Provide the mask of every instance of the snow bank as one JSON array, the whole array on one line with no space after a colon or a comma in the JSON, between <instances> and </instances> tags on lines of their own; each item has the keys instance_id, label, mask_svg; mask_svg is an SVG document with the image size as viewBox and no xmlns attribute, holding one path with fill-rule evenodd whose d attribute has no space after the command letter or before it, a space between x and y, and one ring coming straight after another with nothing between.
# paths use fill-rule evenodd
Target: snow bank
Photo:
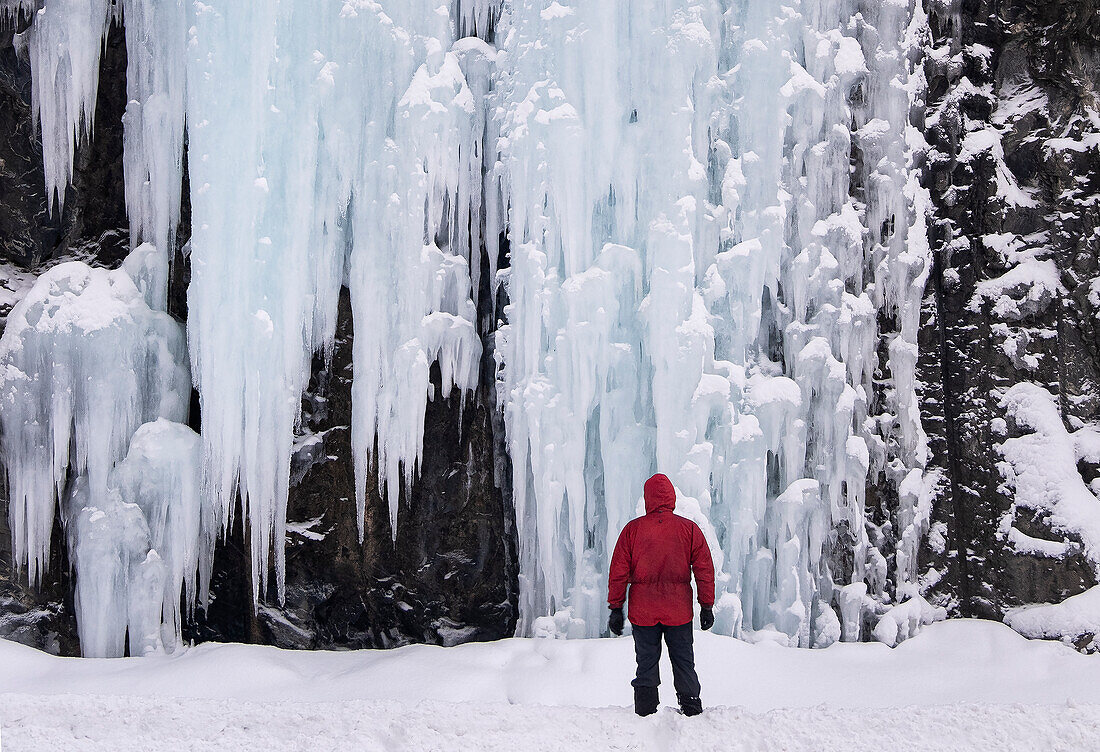
<instances>
[{"instance_id":1,"label":"snow bank","mask_svg":"<svg viewBox=\"0 0 1100 752\"><path fill-rule=\"evenodd\" d=\"M873 631L873 635L875 639L891 647L895 646L900 642L916 636L924 626L947 619L946 609L932 606L922 597L917 595L904 602L892 607L881 617Z\"/></svg>"},{"instance_id":2,"label":"snow bank","mask_svg":"<svg viewBox=\"0 0 1100 752\"><path fill-rule=\"evenodd\" d=\"M258 646L204 644L176 655L111 661L57 658L14 643L0 642L0 726L11 749L150 749L153 741L176 739L207 749L283 749L356 747L366 749L610 749L881 750L884 737L898 750L1087 749L1100 733L1100 682L1100 657L1082 655L1060 644L1025 640L1003 624L972 619L934 624L893 650L879 644L837 643L823 650L795 651L696 632L696 655L707 713L689 720L666 709L645 720L632 715L633 645L629 638L589 640L513 639L448 648L418 645L387 651L288 651ZM675 705L667 658L662 660L662 703Z\"/></svg>"},{"instance_id":3,"label":"snow bank","mask_svg":"<svg viewBox=\"0 0 1100 752\"><path fill-rule=\"evenodd\" d=\"M405 704L427 701L585 706L626 705L632 701L633 641L627 637L574 640L517 638L449 647L414 645L391 650L293 651L264 646L204 643L173 655L105 660L58 658L12 642L0 641L0 692L35 694L95 694L293 702L389 700ZM880 708L963 702L1060 704L1065 702L1100 703L1100 656L1085 656L1057 642L1027 640L1002 623L960 619L933 624L893 649L878 643L836 643L822 650L786 650L770 642L752 644L733 638L695 631L695 652L706 704L743 707L754 712L787 707ZM675 704L667 655L662 658L662 703ZM838 681L838 677L858 677L858 681Z\"/></svg>"}]
</instances>

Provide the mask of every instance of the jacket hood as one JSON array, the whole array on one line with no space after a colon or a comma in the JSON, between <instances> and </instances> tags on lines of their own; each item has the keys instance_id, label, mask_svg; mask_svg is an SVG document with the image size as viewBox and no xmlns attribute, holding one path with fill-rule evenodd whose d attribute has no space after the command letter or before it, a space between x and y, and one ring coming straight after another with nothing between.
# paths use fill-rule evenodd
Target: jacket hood
<instances>
[{"instance_id":1,"label":"jacket hood","mask_svg":"<svg viewBox=\"0 0 1100 752\"><path fill-rule=\"evenodd\" d=\"M674 488L670 480L663 474L657 473L647 480L644 485L644 495L646 514L658 511L674 511L676 497Z\"/></svg>"}]
</instances>

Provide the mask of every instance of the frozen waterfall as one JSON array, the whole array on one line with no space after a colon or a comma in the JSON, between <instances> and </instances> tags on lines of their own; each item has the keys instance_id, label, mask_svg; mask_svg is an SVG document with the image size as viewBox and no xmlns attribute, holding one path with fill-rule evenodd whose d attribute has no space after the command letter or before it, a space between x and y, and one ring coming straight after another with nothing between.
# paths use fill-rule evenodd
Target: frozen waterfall
<instances>
[{"instance_id":1,"label":"frozen waterfall","mask_svg":"<svg viewBox=\"0 0 1100 752\"><path fill-rule=\"evenodd\" d=\"M125 139L126 193L134 251L124 273L60 267L42 276L3 336L4 462L11 486L16 552L34 579L45 561L55 502L70 476L104 508L74 517L68 532L78 553L100 544L126 548L127 573L91 571L77 559L78 589L104 578L131 578L131 652L156 645L147 622L179 635L178 595L203 593L214 540L239 507L249 524L254 599L283 596L285 527L291 452L314 354L331 355L340 288L350 289L354 323L353 442L361 532L369 478L377 477L396 542L404 490L417 481L427 400L478 387L484 338L493 337L498 405L504 416L519 540L520 634L599 635L605 626L607 561L621 526L640 511L641 483L656 470L674 479L681 513L695 517L711 540L718 577L717 629L806 647L864 637L863 626L917 593L916 548L927 531L932 486L916 402L916 329L929 261L920 184L923 12L916 0L665 0L658 2L527 0L208 0L127 0L121 4L129 58ZM92 128L100 44L114 13L106 0L47 0L22 41L31 56L49 188L62 201L76 143ZM174 261L185 158L192 214L186 343L164 309L168 264ZM186 369L187 358L202 407L199 438L171 437L170 447L197 455L173 470L156 452L146 420L186 418ZM126 321L96 310L92 326L70 312L63 327L42 313L55 297L82 300L84 285ZM477 320L480 279L507 301L491 322ZM102 598L83 595L79 618L102 625ZM867 509L867 485L889 488L890 508ZM122 654L117 625L96 640L101 654ZM81 396L85 372L105 390ZM432 364L442 373L442 396L430 384Z\"/></svg>"}]
</instances>

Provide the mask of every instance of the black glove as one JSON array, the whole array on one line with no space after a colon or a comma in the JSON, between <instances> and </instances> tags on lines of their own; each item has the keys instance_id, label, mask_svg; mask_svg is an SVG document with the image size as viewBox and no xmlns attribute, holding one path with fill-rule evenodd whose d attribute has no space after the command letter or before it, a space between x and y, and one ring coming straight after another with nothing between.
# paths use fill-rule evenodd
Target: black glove
<instances>
[{"instance_id":1,"label":"black glove","mask_svg":"<svg viewBox=\"0 0 1100 752\"><path fill-rule=\"evenodd\" d=\"M609 631L614 635L619 636L622 634L624 627L624 615L622 607L617 608L612 608L609 619Z\"/></svg>"},{"instance_id":2,"label":"black glove","mask_svg":"<svg viewBox=\"0 0 1100 752\"><path fill-rule=\"evenodd\" d=\"M703 631L708 630L714 625L714 617L712 608L706 607L701 609L700 616L700 624Z\"/></svg>"}]
</instances>

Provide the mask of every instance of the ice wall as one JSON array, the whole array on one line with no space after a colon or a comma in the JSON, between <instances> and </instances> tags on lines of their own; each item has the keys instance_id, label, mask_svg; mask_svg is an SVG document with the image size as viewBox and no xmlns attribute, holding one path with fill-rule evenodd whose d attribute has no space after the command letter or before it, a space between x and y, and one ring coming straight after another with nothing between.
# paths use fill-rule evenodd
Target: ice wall
<instances>
[{"instance_id":1,"label":"ice wall","mask_svg":"<svg viewBox=\"0 0 1100 752\"><path fill-rule=\"evenodd\" d=\"M730 632L775 629L798 646L826 642L841 633L832 606L834 587L866 580L880 602L888 600L886 541L869 541L863 490L870 473L889 468L894 485L915 472L901 496L906 545L899 580L914 579L913 540L927 523L926 495L921 493L923 438L916 418L913 373L916 319L926 264L908 118L921 84L909 56L923 17L912 5L817 1L776 6L769 3L518 3L506 8L499 29L498 85L493 99L500 126L500 165L512 258L505 285L510 299L498 345L520 544L522 632L540 615L568 606L590 636L603 628L603 573L617 532L634 511L642 481L654 470L666 472L713 526L721 552L719 626ZM891 384L885 399L877 400L872 381L886 373ZM878 337L888 339L889 363L878 362ZM879 319L897 324L897 331L878 332Z\"/></svg>"},{"instance_id":2,"label":"ice wall","mask_svg":"<svg viewBox=\"0 0 1100 752\"><path fill-rule=\"evenodd\" d=\"M604 626L605 567L619 529L637 510L643 480L658 469L675 480L683 512L699 520L713 543L719 582L718 629L805 646L861 637L864 623L920 591L915 550L927 527L931 485L916 405L915 340L928 257L917 168L923 144L912 124L924 93L919 64L925 21L915 0L670 0L658 3L462 0L184 2L127 0L126 195L136 249L127 266L152 307L162 307L178 212L182 145L186 139L192 222L187 341L202 410L200 508L224 530L239 504L251 534L254 597L281 596L290 454L313 356L331 349L339 288L350 288L354 320L353 445L361 526L368 479L378 477L396 541L402 493L416 479L433 363L440 367L442 394L477 387L482 337L496 322L497 393L511 456L520 563L521 631L597 635ZM28 37L52 190L63 191L79 129L90 127L97 49L111 12L103 0L48 0ZM495 322L475 320L483 266L508 301ZM892 501L872 515L864 506L868 482ZM88 475L99 494L116 453ZM178 562L168 565L166 593L179 591ZM57 484L67 462L62 456L44 477ZM507 267L497 270L500 236L507 238ZM201 514L201 546L213 534ZM16 485L34 482L20 464ZM138 423L118 428L127 440Z\"/></svg>"}]
</instances>

